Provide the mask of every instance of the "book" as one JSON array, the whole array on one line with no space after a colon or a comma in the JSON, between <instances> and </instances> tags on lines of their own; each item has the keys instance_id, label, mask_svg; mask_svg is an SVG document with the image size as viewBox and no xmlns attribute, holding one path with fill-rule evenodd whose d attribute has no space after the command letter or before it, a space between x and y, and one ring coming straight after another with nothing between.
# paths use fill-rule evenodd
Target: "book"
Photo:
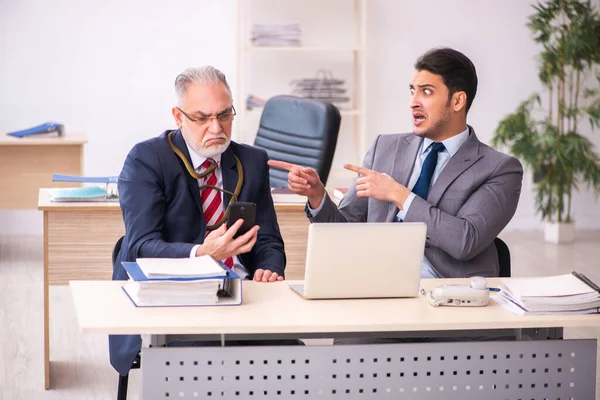
<instances>
[{"instance_id":1,"label":"book","mask_svg":"<svg viewBox=\"0 0 600 400\"><path fill-rule=\"evenodd\" d=\"M348 190L348 188L335 188L333 192L333 196L338 199L341 200L347 192Z\"/></svg>"},{"instance_id":2,"label":"book","mask_svg":"<svg viewBox=\"0 0 600 400\"><path fill-rule=\"evenodd\" d=\"M302 204L306 204L307 200L307 196L301 196L292 192L289 188L272 188L271 193L274 203L281 203Z\"/></svg>"},{"instance_id":3,"label":"book","mask_svg":"<svg viewBox=\"0 0 600 400\"><path fill-rule=\"evenodd\" d=\"M190 267L179 260L194 260L194 258L176 259L139 259L135 262L121 262L130 278L122 288L125 293L136 307L206 306L235 305L241 304L241 280L237 274L218 261L209 256L206 256L202 271L198 271L198 264ZM149 262L150 267L144 262L146 270L158 270L157 274L146 275L140 264L140 260L161 260ZM163 272L170 265L174 266L170 272Z\"/></svg>"},{"instance_id":4,"label":"book","mask_svg":"<svg viewBox=\"0 0 600 400\"><path fill-rule=\"evenodd\" d=\"M88 187L66 188L58 188L52 189L50 200L52 202L89 202L118 200L118 197L109 193L104 189L96 186L86 186Z\"/></svg>"},{"instance_id":5,"label":"book","mask_svg":"<svg viewBox=\"0 0 600 400\"><path fill-rule=\"evenodd\" d=\"M501 279L500 293L493 297L496 302L513 313L522 315L527 314L575 314L600 313L600 289L583 274L574 272L570 274L538 278L509 278Z\"/></svg>"}]
</instances>

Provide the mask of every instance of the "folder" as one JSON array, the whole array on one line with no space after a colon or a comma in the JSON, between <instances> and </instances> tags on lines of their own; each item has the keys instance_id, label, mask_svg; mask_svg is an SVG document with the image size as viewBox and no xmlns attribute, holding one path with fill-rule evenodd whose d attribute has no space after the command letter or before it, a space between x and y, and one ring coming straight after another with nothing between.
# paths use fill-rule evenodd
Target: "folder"
<instances>
[{"instance_id":1,"label":"folder","mask_svg":"<svg viewBox=\"0 0 600 400\"><path fill-rule=\"evenodd\" d=\"M88 187L70 188L56 188L52 189L50 200L52 202L95 202L114 201L118 201L118 197L111 193L108 193L106 190L96 186L86 186Z\"/></svg>"},{"instance_id":2,"label":"folder","mask_svg":"<svg viewBox=\"0 0 600 400\"><path fill-rule=\"evenodd\" d=\"M90 183L118 183L118 176L93 177L79 176L68 175L64 174L60 174L54 173L52 179L53 182L67 182Z\"/></svg>"},{"instance_id":3,"label":"folder","mask_svg":"<svg viewBox=\"0 0 600 400\"><path fill-rule=\"evenodd\" d=\"M7 133L7 135L19 138L29 137L30 136L38 138L41 137L56 137L63 136L64 130L64 125L62 124L52 122L48 122L34 127L18 131Z\"/></svg>"},{"instance_id":4,"label":"folder","mask_svg":"<svg viewBox=\"0 0 600 400\"><path fill-rule=\"evenodd\" d=\"M137 307L178 307L201 306L233 306L242 304L242 284L241 279L237 274L222 263L216 260L227 275L200 277L188 277L148 278L144 273L137 262L122 262L123 266L129 275L130 279L122 288L133 304ZM151 292L150 296L141 297L140 292L145 290Z\"/></svg>"}]
</instances>

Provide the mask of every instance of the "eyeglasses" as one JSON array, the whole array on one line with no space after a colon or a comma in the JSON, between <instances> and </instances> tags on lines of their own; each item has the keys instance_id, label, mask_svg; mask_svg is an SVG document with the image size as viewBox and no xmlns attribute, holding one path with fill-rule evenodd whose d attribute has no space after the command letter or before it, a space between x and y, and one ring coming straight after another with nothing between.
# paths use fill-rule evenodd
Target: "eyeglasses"
<instances>
[{"instance_id":1,"label":"eyeglasses","mask_svg":"<svg viewBox=\"0 0 600 400\"><path fill-rule=\"evenodd\" d=\"M191 117L179 107L176 107L187 119L200 125L205 125L209 123L215 118L220 124L230 122L236 114L235 108L232 106L230 111L222 113L216 116L205 116L194 118Z\"/></svg>"}]
</instances>

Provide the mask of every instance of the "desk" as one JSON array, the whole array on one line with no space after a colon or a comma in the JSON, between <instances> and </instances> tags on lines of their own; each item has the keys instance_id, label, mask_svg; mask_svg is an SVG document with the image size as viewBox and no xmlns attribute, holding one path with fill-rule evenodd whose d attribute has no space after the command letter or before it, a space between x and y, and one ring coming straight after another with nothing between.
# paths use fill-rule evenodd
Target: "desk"
<instances>
[{"instance_id":1,"label":"desk","mask_svg":"<svg viewBox=\"0 0 600 400\"><path fill-rule=\"evenodd\" d=\"M242 393L250 387L280 385L273 375L284 374L285 384L300 384L310 374L317 383L330 379L328 389L340 384L350 385L343 375L335 376L334 370L347 368L347 375L355 374L357 368L370 368L364 382L382 378L393 362L395 375L398 370L411 372L407 379L421 382L415 387L431 380L443 382L453 378L451 373L439 374L438 363L457 361L469 366L469 374L461 368L461 379L489 382L484 385L454 389L447 384L445 398L450 398L453 390L462 398L516 398L514 390L532 391L538 395L522 398L538 398L543 385L520 388L524 382L549 382L553 379L568 379L576 388L595 391L596 341L585 341L579 350L569 350L571 345L581 345L578 340L396 344L352 346L298 346L218 348L184 348L184 353L174 348L143 348L142 388L149 384L144 368L148 368L148 361L174 349L173 367L166 380L194 381L206 373L224 376L230 372L235 376L224 378L231 389L240 385ZM122 291L120 282L79 281L70 283L80 329L85 333L118 334L191 334L226 338L274 336L331 337L342 333L357 336L395 332L451 331L561 327L600 327L600 319L595 315L523 316L511 314L492 301L488 307L474 308L430 307L422 296L410 299L387 299L306 301L290 290L285 281L268 284L245 282L243 286L244 305L237 307L136 308ZM424 280L425 289L441 284L467 283L467 280ZM581 362L592 371L577 367L578 371L587 382L575 381L574 367L564 361ZM433 398L445 389L434 385L433 393L426 393L423 386L419 386L419 398ZM403 372L393 380L383 382L383 389L395 388L393 393L398 393L397 383L405 377ZM568 383L544 389L561 398ZM197 366L191 377L177 366ZM419 367L408 364L433 354L438 360L422 359ZM202 389L220 384L202 379ZM156 384L165 384L165 376L151 379ZM545 363L551 362L553 370L543 373ZM422 374L413 378L412 370L421 367ZM489 390L507 390L490 396ZM588 391L580 398L593 398ZM555 376L569 371L567 378ZM504 382L501 388L495 383L497 379ZM297 368L298 375L287 375ZM490 285L498 284L496 280L489 279ZM208 366L218 370L207 373ZM235 382L243 374L243 382ZM330 370L321 368L324 362ZM436 377L429 377L432 370ZM458 367L447 364L450 369Z\"/></svg>"},{"instance_id":2,"label":"desk","mask_svg":"<svg viewBox=\"0 0 600 400\"><path fill-rule=\"evenodd\" d=\"M64 187L73 186L73 184L63 183L52 183L52 173L60 173L76 175L82 175L83 167L83 145L88 142L84 135L69 135L57 138L26 138L20 139L0 133L0 178L3 194L0 198L0 209L14 210L35 209L39 187Z\"/></svg>"},{"instance_id":3,"label":"desk","mask_svg":"<svg viewBox=\"0 0 600 400\"><path fill-rule=\"evenodd\" d=\"M68 203L50 202L51 189L39 189L38 209L44 213L44 316L45 386L48 390L50 386L49 369L50 352L49 347L49 304L48 295L49 285L65 285L71 280L110 280L112 273L111 253L116 242L124 233L124 227L121 210L118 202L94 202ZM304 212L304 204L283 203L275 205L279 224L285 245L287 260L286 274L289 279L302 279L304 274L307 240L309 222Z\"/></svg>"}]
</instances>

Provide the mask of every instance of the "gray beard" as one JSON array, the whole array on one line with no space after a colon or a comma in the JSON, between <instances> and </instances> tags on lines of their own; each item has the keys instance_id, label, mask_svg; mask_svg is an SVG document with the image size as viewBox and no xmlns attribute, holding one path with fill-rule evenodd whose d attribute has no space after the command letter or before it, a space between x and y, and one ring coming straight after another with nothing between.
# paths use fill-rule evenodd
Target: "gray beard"
<instances>
[{"instance_id":1,"label":"gray beard","mask_svg":"<svg viewBox=\"0 0 600 400\"><path fill-rule=\"evenodd\" d=\"M216 146L212 146L208 148L198 146L190 145L195 152L199 155L206 158L212 158L223 153L228 147L230 143L230 139L227 139L227 142L221 145Z\"/></svg>"},{"instance_id":2,"label":"gray beard","mask_svg":"<svg viewBox=\"0 0 600 400\"><path fill-rule=\"evenodd\" d=\"M195 142L189 138L187 134L182 131L181 130L182 134L186 143L199 155L206 158L212 158L216 156L221 154L228 148L232 138L226 138L226 142L224 144L216 146L212 146L208 148L204 147L200 144Z\"/></svg>"}]
</instances>

